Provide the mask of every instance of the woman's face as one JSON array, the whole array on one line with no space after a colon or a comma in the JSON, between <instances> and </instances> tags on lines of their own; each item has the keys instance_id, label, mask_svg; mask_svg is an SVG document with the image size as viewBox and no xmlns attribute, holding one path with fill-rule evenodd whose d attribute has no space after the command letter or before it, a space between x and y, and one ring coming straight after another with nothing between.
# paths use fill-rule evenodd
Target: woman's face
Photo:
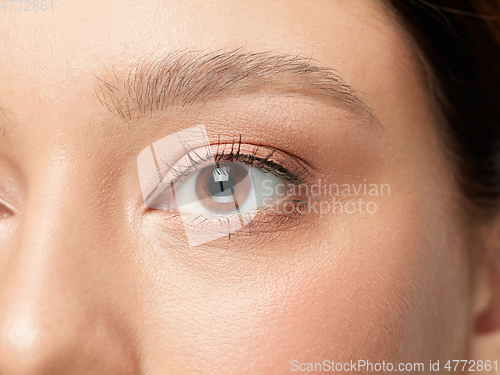
<instances>
[{"instance_id":1,"label":"woman's face","mask_svg":"<svg viewBox=\"0 0 500 375\"><path fill-rule=\"evenodd\" d=\"M450 165L446 161L415 54L395 21L377 1L216 0L124 1L53 1L46 11L25 11L26 4L0 9L1 102L0 177L0 374L173 374L186 373L255 374L288 373L309 363L323 362L420 363L466 358L475 312L474 274L469 257L472 232L464 222ZM233 143L249 155L255 150L275 159L274 172L285 164L303 167L309 174L300 183L312 188L299 198L313 209L290 213L260 208L229 235L193 245L185 217L170 210L147 208L141 187L139 155L157 141L173 135L188 154L193 152L187 129L203 129L217 160L217 145L229 152ZM298 185L288 171L271 181ZM194 233L208 234L217 226L213 222ZM197 194L184 185L182 195ZM160 152L175 159L168 146ZM200 171L182 171L187 179ZM374 372L360 366L356 373ZM246 167L261 173L255 163Z\"/></svg>"}]
</instances>

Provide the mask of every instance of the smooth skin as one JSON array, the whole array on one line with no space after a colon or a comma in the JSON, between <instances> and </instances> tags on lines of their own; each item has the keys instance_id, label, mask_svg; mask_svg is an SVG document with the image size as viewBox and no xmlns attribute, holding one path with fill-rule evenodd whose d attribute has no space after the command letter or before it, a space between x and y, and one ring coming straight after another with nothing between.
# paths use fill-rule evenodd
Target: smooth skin
<instances>
[{"instance_id":1,"label":"smooth skin","mask_svg":"<svg viewBox=\"0 0 500 375\"><path fill-rule=\"evenodd\" d=\"M500 333L493 317L499 315L497 286L482 253L494 253L500 246L500 226L494 218L479 225L469 218L439 137L423 75L410 41L381 3L373 0L253 0L86 1L54 0L54 11L32 12L0 10L0 99L4 134L0 139L0 339L0 374L291 374L293 363L364 360L374 363L426 363L440 361L441 365L450 359L500 360ZM242 135L243 142L277 148L309 163L317 175L336 184L390 184L390 195L372 197L378 208L375 214L311 214L277 222L262 221L258 234L219 240L211 245L190 248L182 237L182 223L168 219L165 212L144 209L135 160L142 150L167 135L203 123L212 142L220 135L228 143ZM97 98L95 78L115 69L120 74L144 57L153 59L177 51L235 51L267 51L310 58L337 71L373 111L377 121L370 121L344 107L303 95L277 95L264 92L228 96L190 106L171 108L148 118L127 120L108 111Z\"/></svg>"}]
</instances>

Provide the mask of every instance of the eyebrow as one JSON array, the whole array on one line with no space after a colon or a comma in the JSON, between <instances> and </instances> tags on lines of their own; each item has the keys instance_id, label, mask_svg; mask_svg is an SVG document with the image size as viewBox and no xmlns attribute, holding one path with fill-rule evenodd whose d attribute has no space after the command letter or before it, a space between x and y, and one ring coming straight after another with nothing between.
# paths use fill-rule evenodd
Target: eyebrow
<instances>
[{"instance_id":1,"label":"eyebrow","mask_svg":"<svg viewBox=\"0 0 500 375\"><path fill-rule=\"evenodd\" d=\"M355 88L345 82L335 70L318 64L309 58L266 51L262 52L244 52L238 49L231 51L217 51L205 53L193 51L183 52L174 52L160 58L142 59L125 71L120 71L113 67L99 75L95 74L95 93L100 103L112 113L118 114L122 118L131 120L163 111L174 106L184 107L198 103L217 99L225 95L249 94L263 91L275 94L301 94L336 102L336 106L345 107L360 116L371 119L375 118L370 107L360 99Z\"/></svg>"}]
</instances>

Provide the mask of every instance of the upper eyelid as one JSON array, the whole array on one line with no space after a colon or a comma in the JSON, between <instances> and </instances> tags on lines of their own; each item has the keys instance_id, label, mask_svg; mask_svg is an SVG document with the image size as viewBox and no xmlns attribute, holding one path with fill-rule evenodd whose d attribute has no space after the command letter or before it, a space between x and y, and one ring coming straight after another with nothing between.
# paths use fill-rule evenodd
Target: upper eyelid
<instances>
[{"instance_id":1,"label":"upper eyelid","mask_svg":"<svg viewBox=\"0 0 500 375\"><path fill-rule=\"evenodd\" d=\"M235 150L235 143L224 143L218 142L214 153L208 152L212 158L214 163L221 162L243 162L242 159L249 158L260 163L261 169L264 166L274 164L281 168L280 173L273 173L278 177L284 179L288 182L297 184L303 181L312 171L310 167L304 162L298 158L275 148L269 148L265 146L241 143L241 136ZM166 163L169 167L167 173L163 176L159 185L149 194L146 205L161 196L172 190L174 184L181 182L191 173L199 169L194 163L179 172L175 170L174 166L181 165L181 161L185 159L193 161L187 152L175 161L171 166ZM165 179L171 170L181 175L171 179ZM287 168L286 164L294 163L299 170L294 172ZM196 150L205 148L207 146L202 146L194 149L191 148L191 152L196 155ZM270 160L270 156L274 156L278 159L277 163ZM210 158L203 161L208 164L203 167L210 165ZM264 171L272 173L272 168ZM263 155L267 157L259 157L258 154ZM256 167L257 166L244 163L250 166ZM209 147L215 147L215 145L209 145ZM280 157L285 160L279 161ZM260 151L264 150L264 154ZM286 161L290 163L283 163ZM226 153L229 149L230 152ZM298 177L301 177L299 181Z\"/></svg>"},{"instance_id":2,"label":"upper eyelid","mask_svg":"<svg viewBox=\"0 0 500 375\"><path fill-rule=\"evenodd\" d=\"M294 162L297 168L301 168L303 174L309 174L312 170L307 164L298 158L275 148L270 148L266 146L242 143L241 138L235 150L235 143L217 143L215 152L209 152L211 158L213 158L214 163L221 162L228 162L235 161L244 163L248 157L251 161L257 162L261 165L278 165L282 166L283 170L289 172L293 172L290 168L285 165ZM301 173L294 173L293 182L301 182L297 179L303 180L306 176L299 176ZM186 153L172 165L180 164L180 161L187 157L190 161L194 159L189 158L189 153ZM189 172L193 169L197 170L196 165L192 165L183 171ZM196 155L196 150L204 148L205 146L190 150ZM211 159L205 159L204 163ZM209 145L210 148L215 145ZM284 175L280 177L286 178ZM231 152L225 152L229 150Z\"/></svg>"}]
</instances>

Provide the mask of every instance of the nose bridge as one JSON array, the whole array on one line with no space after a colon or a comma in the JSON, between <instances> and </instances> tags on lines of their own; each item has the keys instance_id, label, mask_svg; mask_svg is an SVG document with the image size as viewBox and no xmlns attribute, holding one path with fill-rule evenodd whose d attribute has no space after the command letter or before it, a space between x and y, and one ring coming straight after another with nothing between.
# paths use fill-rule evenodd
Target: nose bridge
<instances>
[{"instance_id":1,"label":"nose bridge","mask_svg":"<svg viewBox=\"0 0 500 375\"><path fill-rule=\"evenodd\" d=\"M122 339L124 327L121 318L108 312L113 311L107 296L113 293L109 288L109 279L101 277L108 259L106 255L113 246L109 243L110 233L98 233L103 230L110 231L110 226L103 225L110 212L99 207L100 200L96 196L101 189L88 185L82 186L79 181L93 177L48 170L46 178L38 178L40 182L32 185L23 211L15 240L7 250L9 254L5 265L0 265L0 374L44 374L67 373L75 363L92 362L95 369L107 367L116 360L117 369L130 362L125 343ZM115 354L105 359L101 356L110 351Z\"/></svg>"},{"instance_id":2,"label":"nose bridge","mask_svg":"<svg viewBox=\"0 0 500 375\"><path fill-rule=\"evenodd\" d=\"M34 168L33 176L29 182L27 201L23 210L17 252L30 251L43 248L47 255L58 253L83 255L84 249L90 250L104 245L117 233L110 233L120 227L110 225L120 214L116 188L119 184L120 177L113 172L113 165L97 155L89 156L86 147L74 147L66 146L66 150L53 150L50 156L51 149ZM98 234L102 231L106 231L106 237Z\"/></svg>"}]
</instances>

